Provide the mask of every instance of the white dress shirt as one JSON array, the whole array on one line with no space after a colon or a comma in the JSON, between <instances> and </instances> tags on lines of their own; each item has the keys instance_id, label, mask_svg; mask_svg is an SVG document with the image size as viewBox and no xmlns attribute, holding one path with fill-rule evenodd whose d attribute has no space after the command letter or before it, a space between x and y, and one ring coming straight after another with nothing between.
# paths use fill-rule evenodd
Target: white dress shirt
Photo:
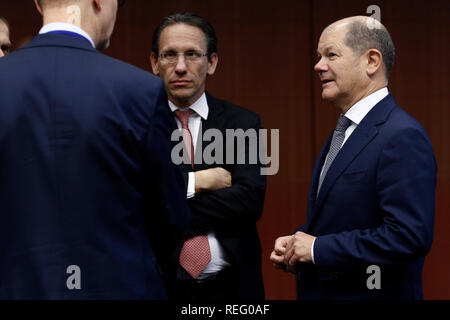
<instances>
[{"instance_id":1,"label":"white dress shirt","mask_svg":"<svg viewBox=\"0 0 450 320\"><path fill-rule=\"evenodd\" d=\"M375 105L377 104L389 94L387 87L383 87L385 88L380 89L366 97L362 99L353 105L344 115L353 122L346 130L342 147L359 124ZM314 239L311 249L312 262L315 263L314 258ZM323 171L323 166L322 168L321 175ZM325 165L326 158L324 163ZM328 159L328 153L327 156Z\"/></svg>"},{"instance_id":2,"label":"white dress shirt","mask_svg":"<svg viewBox=\"0 0 450 320\"><path fill-rule=\"evenodd\" d=\"M194 155L196 151L197 140L200 128L201 120L202 119L206 120L208 118L209 110L205 93L201 97L189 107L184 109L179 108L169 101L169 106L172 112L176 110L184 111L188 111L189 108L196 112L190 116L188 122L188 126L192 136L194 149ZM215 274L231 264L226 259L225 251L218 241L215 232L208 232L208 238L211 254L211 260L203 272L197 279L202 280L207 278ZM188 172L188 181L187 198L192 198L195 194L195 177L194 172ZM182 125L176 116L175 117L178 127L181 131Z\"/></svg>"},{"instance_id":3,"label":"white dress shirt","mask_svg":"<svg viewBox=\"0 0 450 320\"><path fill-rule=\"evenodd\" d=\"M72 24L66 23L54 22L56 23L50 23L45 25L40 29L39 34L43 34L56 31L66 31L75 33L80 35L90 42L93 48L95 48L94 42L93 41L89 34L80 28Z\"/></svg>"}]
</instances>

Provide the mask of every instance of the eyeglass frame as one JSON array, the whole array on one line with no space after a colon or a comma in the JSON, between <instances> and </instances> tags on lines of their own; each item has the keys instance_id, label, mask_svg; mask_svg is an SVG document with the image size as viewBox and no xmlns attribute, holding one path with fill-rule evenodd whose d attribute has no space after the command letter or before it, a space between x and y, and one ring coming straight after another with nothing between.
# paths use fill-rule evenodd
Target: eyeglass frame
<instances>
[{"instance_id":1,"label":"eyeglass frame","mask_svg":"<svg viewBox=\"0 0 450 320\"><path fill-rule=\"evenodd\" d=\"M183 55L185 62L190 63L198 63L201 59L203 57L207 57L210 55L207 53L201 53L194 50L189 50L182 53L177 52L168 50L170 51L158 54L159 61L165 64L171 65L175 65L179 60L180 55ZM170 54L168 53L172 53L176 55L176 60L170 61L164 60L168 58L163 55ZM185 55L189 53L194 53L195 55L190 57L195 59L193 60L189 60L191 59Z\"/></svg>"}]
</instances>

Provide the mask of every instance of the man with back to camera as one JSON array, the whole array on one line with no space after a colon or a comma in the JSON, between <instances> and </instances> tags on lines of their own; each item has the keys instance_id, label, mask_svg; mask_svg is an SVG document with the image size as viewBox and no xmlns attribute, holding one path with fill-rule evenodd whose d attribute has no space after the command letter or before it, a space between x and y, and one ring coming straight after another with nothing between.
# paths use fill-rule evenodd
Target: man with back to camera
<instances>
[{"instance_id":1,"label":"man with back to camera","mask_svg":"<svg viewBox=\"0 0 450 320\"><path fill-rule=\"evenodd\" d=\"M45 24L32 42L0 61L0 74L8 74L7 81L0 79L0 93L2 100L0 111L0 299L167 299L159 264L155 258L155 251L173 250L169 245L181 240L170 241L168 232L182 234L189 211L186 203L183 177L170 158L171 142L168 128L167 99L162 81L149 73L99 53L96 49L106 48L114 28L118 7L125 1L109 0L40 0L35 2Z\"/></svg>"},{"instance_id":2,"label":"man with back to camera","mask_svg":"<svg viewBox=\"0 0 450 320\"><path fill-rule=\"evenodd\" d=\"M314 67L322 84L322 97L340 110L341 114L334 133L330 136L320 155L313 172L308 201L307 222L293 235L277 238L271 257L274 266L297 274L298 299L423 299L422 282L422 270L425 256L430 249L433 237L434 209L434 195L436 183L436 165L432 147L426 132L420 124L398 106L387 88L389 75L394 61L395 50L389 33L381 23L369 17L357 16L337 21L326 28L321 35L318 46L319 61Z\"/></svg>"},{"instance_id":3,"label":"man with back to camera","mask_svg":"<svg viewBox=\"0 0 450 320\"><path fill-rule=\"evenodd\" d=\"M261 266L261 249L256 224L262 213L266 184L266 178L260 174L261 165L248 163L249 143L246 143L246 164L215 164L197 163L191 155L202 156L200 137L209 129L218 129L225 138L225 129L261 129L260 117L253 112L216 98L205 92L206 78L214 74L218 61L216 33L210 23L200 16L190 13L177 13L165 17L154 32L151 59L153 71L163 79L168 94L170 110L173 115L172 130L183 129L185 142L189 156L187 163L179 165L185 173L188 202L192 216L186 240L176 255L179 259L178 274L173 286L174 298L184 300L264 299L264 293Z\"/></svg>"},{"instance_id":4,"label":"man with back to camera","mask_svg":"<svg viewBox=\"0 0 450 320\"><path fill-rule=\"evenodd\" d=\"M5 18L0 16L0 58L4 57L5 56L10 52L11 48L10 33L10 29L9 24Z\"/></svg>"}]
</instances>

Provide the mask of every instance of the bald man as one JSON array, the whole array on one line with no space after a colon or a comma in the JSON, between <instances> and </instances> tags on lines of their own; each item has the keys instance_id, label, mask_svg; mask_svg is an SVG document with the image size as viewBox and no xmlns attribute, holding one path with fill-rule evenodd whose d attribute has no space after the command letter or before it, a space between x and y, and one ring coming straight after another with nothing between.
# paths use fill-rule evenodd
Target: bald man
<instances>
[{"instance_id":1,"label":"bald man","mask_svg":"<svg viewBox=\"0 0 450 320\"><path fill-rule=\"evenodd\" d=\"M306 222L291 235L278 238L270 258L275 267L297 274L298 299L423 299L422 282L422 270L425 256L430 249L433 237L434 197L436 182L436 165L432 147L424 128L414 119L398 106L387 88L389 76L394 60L395 52L393 43L387 29L379 22L371 18L358 16L337 21L326 28L321 35L317 50L319 62L314 66L322 85L322 98L330 103L341 112L336 128L327 141L316 163L311 181Z\"/></svg>"},{"instance_id":2,"label":"bald man","mask_svg":"<svg viewBox=\"0 0 450 320\"><path fill-rule=\"evenodd\" d=\"M0 17L0 59L9 53L11 48L10 33L9 25L6 19L2 17Z\"/></svg>"},{"instance_id":3,"label":"bald man","mask_svg":"<svg viewBox=\"0 0 450 320\"><path fill-rule=\"evenodd\" d=\"M107 47L113 31L120 0L38 0L36 6L43 16L44 25L32 42L0 61L0 75L7 75L7 81L0 81L1 108L0 113L0 299L167 299L164 281L166 260L181 240L189 212L186 201L183 177L171 162L170 119L163 82L152 74L102 54L97 50Z\"/></svg>"}]
</instances>

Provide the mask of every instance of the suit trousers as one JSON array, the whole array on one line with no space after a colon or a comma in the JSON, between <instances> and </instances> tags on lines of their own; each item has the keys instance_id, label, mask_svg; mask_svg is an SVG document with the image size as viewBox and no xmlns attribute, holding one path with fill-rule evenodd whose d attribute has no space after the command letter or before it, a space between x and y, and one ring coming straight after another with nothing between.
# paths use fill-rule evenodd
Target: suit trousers
<instances>
[{"instance_id":1,"label":"suit trousers","mask_svg":"<svg viewBox=\"0 0 450 320\"><path fill-rule=\"evenodd\" d=\"M215 301L234 300L238 299L238 294L237 290L238 286L238 274L236 268L230 267L221 271L217 274L206 279L202 280L191 279L187 280L177 280L175 284L175 299L178 301L208 301L212 302Z\"/></svg>"}]
</instances>

